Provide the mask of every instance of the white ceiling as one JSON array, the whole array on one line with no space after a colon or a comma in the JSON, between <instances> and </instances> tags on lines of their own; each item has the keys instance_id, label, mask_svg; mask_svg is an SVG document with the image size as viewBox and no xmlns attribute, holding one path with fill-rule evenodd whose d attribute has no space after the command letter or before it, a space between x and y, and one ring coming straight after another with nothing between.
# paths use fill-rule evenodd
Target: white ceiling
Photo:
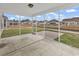
<instances>
[{"instance_id":1,"label":"white ceiling","mask_svg":"<svg viewBox=\"0 0 79 59\"><path fill-rule=\"evenodd\" d=\"M13 14L25 16L33 16L42 14L50 12L54 12L54 11L62 9L71 7L76 6L78 6L79 4L77 3L33 3L34 7L33 8L29 8L27 5L30 3L0 3L0 12L1 14L5 12L13 13Z\"/></svg>"}]
</instances>

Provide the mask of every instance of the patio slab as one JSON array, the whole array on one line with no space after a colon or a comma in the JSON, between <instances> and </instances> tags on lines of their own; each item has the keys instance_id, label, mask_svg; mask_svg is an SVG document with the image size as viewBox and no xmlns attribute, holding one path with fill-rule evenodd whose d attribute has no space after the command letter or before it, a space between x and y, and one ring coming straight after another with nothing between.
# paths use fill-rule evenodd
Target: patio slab
<instances>
[{"instance_id":1,"label":"patio slab","mask_svg":"<svg viewBox=\"0 0 79 59\"><path fill-rule=\"evenodd\" d=\"M0 43L6 43L6 45L5 45L1 48L0 49L0 55L1 55L5 56L3 55L8 56L56 56L71 55L75 55L73 56L78 55L79 55L79 49L77 48L72 47L56 41L53 39L57 38L58 33L56 32L50 32L48 31L46 32L47 36L46 37L48 38L44 38L43 34L45 33L43 32L38 32L38 34L37 35L27 34L19 36L17 36L6 38L0 40Z\"/></svg>"}]
</instances>

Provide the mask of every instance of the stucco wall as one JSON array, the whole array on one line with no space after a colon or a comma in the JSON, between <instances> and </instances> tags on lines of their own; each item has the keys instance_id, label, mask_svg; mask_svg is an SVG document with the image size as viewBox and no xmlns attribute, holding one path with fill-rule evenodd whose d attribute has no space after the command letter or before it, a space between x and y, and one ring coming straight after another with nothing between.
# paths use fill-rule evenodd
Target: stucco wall
<instances>
[{"instance_id":1,"label":"stucco wall","mask_svg":"<svg viewBox=\"0 0 79 59\"><path fill-rule=\"evenodd\" d=\"M2 29L3 25L3 21L2 23L3 19L2 15L0 15L0 29Z\"/></svg>"}]
</instances>

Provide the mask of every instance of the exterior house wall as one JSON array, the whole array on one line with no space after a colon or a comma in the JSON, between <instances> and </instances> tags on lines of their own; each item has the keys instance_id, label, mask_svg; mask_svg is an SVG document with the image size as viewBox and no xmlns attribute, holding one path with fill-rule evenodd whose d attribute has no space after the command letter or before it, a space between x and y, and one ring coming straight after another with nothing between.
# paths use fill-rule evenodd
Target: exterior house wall
<instances>
[{"instance_id":1,"label":"exterior house wall","mask_svg":"<svg viewBox=\"0 0 79 59\"><path fill-rule=\"evenodd\" d=\"M16 25L19 25L18 22L16 22L8 20L8 27L7 25L8 28L13 27Z\"/></svg>"},{"instance_id":2,"label":"exterior house wall","mask_svg":"<svg viewBox=\"0 0 79 59\"><path fill-rule=\"evenodd\" d=\"M2 22L4 22L3 27L4 25L4 29L7 29L8 23L8 17L6 16L2 16L4 21Z\"/></svg>"},{"instance_id":3,"label":"exterior house wall","mask_svg":"<svg viewBox=\"0 0 79 59\"><path fill-rule=\"evenodd\" d=\"M79 17L75 17L67 19L63 19L62 23L63 21L63 25L70 26L79 26Z\"/></svg>"},{"instance_id":4,"label":"exterior house wall","mask_svg":"<svg viewBox=\"0 0 79 59\"><path fill-rule=\"evenodd\" d=\"M1 28L1 24L2 20L1 22L1 16L0 19L0 30Z\"/></svg>"},{"instance_id":5,"label":"exterior house wall","mask_svg":"<svg viewBox=\"0 0 79 59\"><path fill-rule=\"evenodd\" d=\"M64 25L69 26L79 26L79 22L72 21L70 22L64 22L63 21Z\"/></svg>"},{"instance_id":6,"label":"exterior house wall","mask_svg":"<svg viewBox=\"0 0 79 59\"><path fill-rule=\"evenodd\" d=\"M0 17L0 29L3 29L4 21L3 17L2 16L1 14Z\"/></svg>"}]
</instances>

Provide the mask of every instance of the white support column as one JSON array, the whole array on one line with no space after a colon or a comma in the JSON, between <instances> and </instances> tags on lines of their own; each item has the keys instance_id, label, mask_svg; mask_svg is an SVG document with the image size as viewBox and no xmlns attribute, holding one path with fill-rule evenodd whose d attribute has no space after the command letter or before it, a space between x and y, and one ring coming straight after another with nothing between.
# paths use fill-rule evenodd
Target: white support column
<instances>
[{"instance_id":1,"label":"white support column","mask_svg":"<svg viewBox=\"0 0 79 59\"><path fill-rule=\"evenodd\" d=\"M33 25L33 16L32 19L32 35L33 33L33 28L34 30Z\"/></svg>"},{"instance_id":2,"label":"white support column","mask_svg":"<svg viewBox=\"0 0 79 59\"><path fill-rule=\"evenodd\" d=\"M61 29L60 25L61 27L60 22L61 18L60 13L59 11L58 18L59 21L58 26L58 40L60 43L60 36L61 34L60 27Z\"/></svg>"},{"instance_id":3,"label":"white support column","mask_svg":"<svg viewBox=\"0 0 79 59\"><path fill-rule=\"evenodd\" d=\"M58 40L60 43L60 34L61 36L60 29L60 22L59 20L58 27Z\"/></svg>"},{"instance_id":4,"label":"white support column","mask_svg":"<svg viewBox=\"0 0 79 59\"><path fill-rule=\"evenodd\" d=\"M46 21L45 20L44 22L44 38L46 38ZM45 18L43 19L46 20L45 17L46 16L42 16Z\"/></svg>"},{"instance_id":5,"label":"white support column","mask_svg":"<svg viewBox=\"0 0 79 59\"><path fill-rule=\"evenodd\" d=\"M36 34L34 30L36 30L35 27L36 24L34 22L34 17L32 17L32 34Z\"/></svg>"},{"instance_id":6,"label":"white support column","mask_svg":"<svg viewBox=\"0 0 79 59\"><path fill-rule=\"evenodd\" d=\"M36 19L36 24L35 23L36 27L36 34L37 36L37 31L38 27L36 26L38 25L37 22L38 23Z\"/></svg>"},{"instance_id":7,"label":"white support column","mask_svg":"<svg viewBox=\"0 0 79 59\"><path fill-rule=\"evenodd\" d=\"M8 22L7 23L8 20L7 18L6 21L6 31L8 28L7 29L7 24Z\"/></svg>"},{"instance_id":8,"label":"white support column","mask_svg":"<svg viewBox=\"0 0 79 59\"><path fill-rule=\"evenodd\" d=\"M21 23L21 19L18 15L19 27L19 35L21 35L21 24L20 26Z\"/></svg>"},{"instance_id":9,"label":"white support column","mask_svg":"<svg viewBox=\"0 0 79 59\"><path fill-rule=\"evenodd\" d=\"M32 34L36 34L37 36L37 23L38 23L34 17L32 17ZM33 22L34 20L35 22L36 23ZM35 31L34 32L34 30L35 30Z\"/></svg>"},{"instance_id":10,"label":"white support column","mask_svg":"<svg viewBox=\"0 0 79 59\"><path fill-rule=\"evenodd\" d=\"M0 32L2 28L2 18L1 20L2 16L0 14Z\"/></svg>"},{"instance_id":11,"label":"white support column","mask_svg":"<svg viewBox=\"0 0 79 59\"><path fill-rule=\"evenodd\" d=\"M1 30L1 26L2 28L1 22L2 24L1 16L0 18L0 32Z\"/></svg>"},{"instance_id":12,"label":"white support column","mask_svg":"<svg viewBox=\"0 0 79 59\"><path fill-rule=\"evenodd\" d=\"M19 18L19 35L21 35L21 15Z\"/></svg>"}]
</instances>

